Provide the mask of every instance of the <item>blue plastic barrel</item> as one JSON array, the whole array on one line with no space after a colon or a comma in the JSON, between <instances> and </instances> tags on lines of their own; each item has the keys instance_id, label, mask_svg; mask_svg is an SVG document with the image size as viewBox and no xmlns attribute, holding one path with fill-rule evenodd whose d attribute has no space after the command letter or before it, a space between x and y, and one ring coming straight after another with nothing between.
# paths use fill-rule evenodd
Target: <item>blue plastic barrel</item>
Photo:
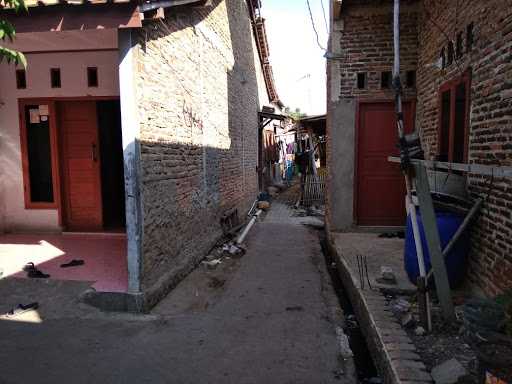
<instances>
[{"instance_id":1,"label":"blue plastic barrel","mask_svg":"<svg viewBox=\"0 0 512 384\"><path fill-rule=\"evenodd\" d=\"M454 246L445 260L449 281L452 288L456 287L463 281L465 273L466 258L469 251L469 232L465 231ZM464 217L455 213L443 211L436 211L436 218L441 244L441 248L444 249L464 220ZM419 266L417 258L411 219L409 214L407 222L405 241L404 260L405 269L410 280L415 285L419 276ZM426 271L428 272L431 268L430 256L429 254L420 212L417 207L417 215Z\"/></svg>"}]
</instances>

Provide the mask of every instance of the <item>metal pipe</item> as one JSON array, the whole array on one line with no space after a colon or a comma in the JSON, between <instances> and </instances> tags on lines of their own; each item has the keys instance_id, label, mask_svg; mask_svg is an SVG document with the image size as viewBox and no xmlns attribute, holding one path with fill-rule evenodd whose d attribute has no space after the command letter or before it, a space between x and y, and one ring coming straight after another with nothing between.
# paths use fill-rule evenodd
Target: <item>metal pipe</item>
<instances>
[{"instance_id":1,"label":"metal pipe","mask_svg":"<svg viewBox=\"0 0 512 384\"><path fill-rule=\"evenodd\" d=\"M237 236L236 243L238 245L240 245L244 240L250 230L255 223L258 217L262 212L262 210L258 209L251 219L248 224L238 237Z\"/></svg>"},{"instance_id":2,"label":"metal pipe","mask_svg":"<svg viewBox=\"0 0 512 384\"><path fill-rule=\"evenodd\" d=\"M408 168L410 167L406 144L405 143L405 135L403 117L400 72L400 0L394 0L393 31L394 60L393 73L393 83L395 91L395 96L397 120L397 128L401 151L406 151L403 155L405 164L401 164L405 180L406 190L406 208L408 208L410 214L420 274L421 278L425 278L426 274L424 259L416 213L416 208L413 204L412 199L412 182ZM425 293L426 310L425 319L426 317L428 331L431 331L431 318L428 292Z\"/></svg>"},{"instance_id":3,"label":"metal pipe","mask_svg":"<svg viewBox=\"0 0 512 384\"><path fill-rule=\"evenodd\" d=\"M477 214L483 203L483 199L478 198L475 203L471 209L468 213L459 227L444 249L442 253L443 258L446 259L449 253L453 248L460 237L464 232L475 216ZM431 277L433 273L432 269L428 274L427 278Z\"/></svg>"},{"instance_id":4,"label":"metal pipe","mask_svg":"<svg viewBox=\"0 0 512 384\"><path fill-rule=\"evenodd\" d=\"M394 0L394 64L393 73L396 96L396 104L398 137L402 143L405 135L403 123L402 104L400 78L400 30L399 26L400 4L400 0ZM425 278L426 272L424 262L424 258L417 219L416 209L412 201L412 184L408 169L404 169L404 173L406 188L406 208L410 215L419 267L420 276Z\"/></svg>"},{"instance_id":5,"label":"metal pipe","mask_svg":"<svg viewBox=\"0 0 512 384\"><path fill-rule=\"evenodd\" d=\"M462 223L453 236L443 251L443 256L445 259L447 255L451 250L457 241L467 228L471 221L478 211L483 203L483 199L478 199L474 205L468 213Z\"/></svg>"},{"instance_id":6,"label":"metal pipe","mask_svg":"<svg viewBox=\"0 0 512 384\"><path fill-rule=\"evenodd\" d=\"M480 164L466 164L446 162L427 160L411 159L411 164L423 164L425 167L438 170L441 169L452 171L460 171L479 175L494 176L495 178L500 177L512 177L512 167L508 166L491 166ZM401 159L395 156L389 156L387 161L395 163L400 163Z\"/></svg>"}]
</instances>

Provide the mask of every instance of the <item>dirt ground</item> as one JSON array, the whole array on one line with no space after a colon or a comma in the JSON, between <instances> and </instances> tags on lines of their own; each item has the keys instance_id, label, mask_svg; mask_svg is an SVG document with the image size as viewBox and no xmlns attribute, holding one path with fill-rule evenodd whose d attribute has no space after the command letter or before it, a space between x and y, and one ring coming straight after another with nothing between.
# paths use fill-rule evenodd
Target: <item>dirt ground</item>
<instances>
[{"instance_id":1,"label":"dirt ground","mask_svg":"<svg viewBox=\"0 0 512 384\"><path fill-rule=\"evenodd\" d=\"M39 301L40 307L27 317L0 320L0 383L138 383L234 383L238 384L275 383L354 383L356 379L352 359L343 354L340 331L343 315L326 269L317 234L293 218L286 206L275 202L266 217L255 225L247 239L247 252L241 257L224 258L215 269L200 267L191 274L148 315L105 313L78 302L77 297L85 283L28 280L24 279L0 280L1 309L5 311L20 302Z\"/></svg>"},{"instance_id":2,"label":"dirt ground","mask_svg":"<svg viewBox=\"0 0 512 384\"><path fill-rule=\"evenodd\" d=\"M464 382L468 384L477 384L478 380L478 364L475 352L465 338L463 324L461 320L451 324L445 322L443 318L441 309L438 304L434 304L432 308L432 319L433 329L431 333L420 336L416 335L414 327L407 329L409 335L417 348L418 352L429 371L436 366L455 357L467 371L469 375L465 378ZM418 318L417 310L416 312L416 318Z\"/></svg>"}]
</instances>

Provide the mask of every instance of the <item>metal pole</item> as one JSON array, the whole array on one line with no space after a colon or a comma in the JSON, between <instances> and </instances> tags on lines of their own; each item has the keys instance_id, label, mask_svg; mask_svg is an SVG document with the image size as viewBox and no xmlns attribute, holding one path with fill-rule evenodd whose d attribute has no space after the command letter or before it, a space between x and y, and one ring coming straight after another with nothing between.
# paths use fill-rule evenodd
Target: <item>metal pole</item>
<instances>
[{"instance_id":1,"label":"metal pole","mask_svg":"<svg viewBox=\"0 0 512 384\"><path fill-rule=\"evenodd\" d=\"M474 218L480 209L483 203L483 199L478 198L475 203L471 209L467 214L463 222L453 236L442 252L443 258L446 259L449 253L455 245L459 239L461 235L465 232L467 228ZM433 273L433 269L426 275L429 280Z\"/></svg>"},{"instance_id":2,"label":"metal pole","mask_svg":"<svg viewBox=\"0 0 512 384\"><path fill-rule=\"evenodd\" d=\"M411 220L420 274L421 279L426 279L426 273L423 253L416 212L416 208L413 203L411 190L412 186L410 174L410 168L408 151L405 139L403 116L401 88L400 71L400 0L394 0L394 56L393 83L395 91L395 98L397 118L397 126L401 152L401 167L404 175L406 188L406 209L409 213ZM427 330L431 331L432 327L428 292L425 291L425 307L426 313L422 314Z\"/></svg>"}]
</instances>

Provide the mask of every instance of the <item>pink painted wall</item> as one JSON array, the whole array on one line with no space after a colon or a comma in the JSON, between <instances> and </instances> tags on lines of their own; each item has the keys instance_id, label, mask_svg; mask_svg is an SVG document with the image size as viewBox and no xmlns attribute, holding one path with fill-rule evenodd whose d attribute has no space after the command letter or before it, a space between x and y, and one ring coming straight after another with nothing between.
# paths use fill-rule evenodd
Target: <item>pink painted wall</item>
<instances>
[{"instance_id":1,"label":"pink painted wall","mask_svg":"<svg viewBox=\"0 0 512 384\"><path fill-rule=\"evenodd\" d=\"M19 121L18 112L18 98L47 97L113 96L119 95L118 72L118 51L116 50L74 52L34 53L27 54L27 89L20 90L16 89L15 66L0 62L0 231L15 231L32 230L59 231L57 210L25 209L24 204L23 183L21 159ZM92 46L93 35L89 35L67 36L59 35L57 39L47 43L53 47L59 48L58 40L64 41L62 47L69 48L75 38L75 49L80 49L85 37L88 41L87 48ZM88 88L87 84L86 69L90 65L98 68L99 88ZM50 68L60 67L62 88L54 89L50 88ZM104 41L111 39L106 35L111 35L112 31L105 30L104 39L99 39L98 48L105 49ZM55 34L65 34L68 32L59 32Z\"/></svg>"}]
</instances>

